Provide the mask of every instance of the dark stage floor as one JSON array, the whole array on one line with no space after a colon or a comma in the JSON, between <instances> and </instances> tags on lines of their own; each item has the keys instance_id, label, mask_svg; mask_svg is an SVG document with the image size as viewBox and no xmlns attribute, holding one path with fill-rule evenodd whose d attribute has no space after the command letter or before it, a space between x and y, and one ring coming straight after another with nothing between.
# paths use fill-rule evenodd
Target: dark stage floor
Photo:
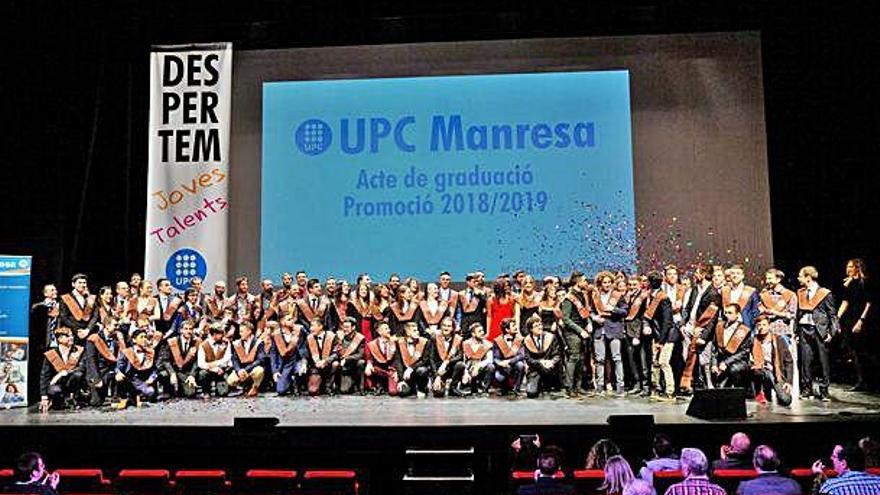
<instances>
[{"instance_id":1,"label":"dark stage floor","mask_svg":"<svg viewBox=\"0 0 880 495\"><path fill-rule=\"evenodd\" d=\"M59 411L45 414L23 409L0 411L0 425L55 426L69 424L111 426L231 426L235 417L278 417L281 426L379 426L383 427L412 426L429 427L433 426L594 425L606 424L607 416L615 414L653 414L657 424L686 424L707 422L684 415L689 401L680 400L675 403L664 403L636 397L614 398L590 398L579 400L542 398L510 400L496 397L431 399L350 396L311 398L280 398L267 395L254 399L241 398L178 400L119 411L107 408L98 410ZM832 402L797 401L789 408L777 406L760 407L753 401L747 403L750 423L839 421L851 418L880 419L880 395L850 392L841 387L832 387Z\"/></svg>"}]
</instances>

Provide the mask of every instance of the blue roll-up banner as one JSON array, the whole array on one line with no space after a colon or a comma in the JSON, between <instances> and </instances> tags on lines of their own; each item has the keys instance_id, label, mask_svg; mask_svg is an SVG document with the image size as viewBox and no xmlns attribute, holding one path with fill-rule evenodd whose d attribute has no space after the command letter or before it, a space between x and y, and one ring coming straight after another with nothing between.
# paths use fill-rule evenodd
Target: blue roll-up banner
<instances>
[{"instance_id":1,"label":"blue roll-up banner","mask_svg":"<svg viewBox=\"0 0 880 495\"><path fill-rule=\"evenodd\" d=\"M0 408L23 407L27 406L27 389L29 312L31 256L18 256L0 255L0 387Z\"/></svg>"}]
</instances>

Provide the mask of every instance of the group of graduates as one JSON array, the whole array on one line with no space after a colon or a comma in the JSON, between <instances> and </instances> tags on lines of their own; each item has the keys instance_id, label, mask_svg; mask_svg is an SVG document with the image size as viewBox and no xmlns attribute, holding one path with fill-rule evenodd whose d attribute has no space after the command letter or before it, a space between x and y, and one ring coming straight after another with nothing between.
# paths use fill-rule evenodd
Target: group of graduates
<instances>
[{"instance_id":1,"label":"group of graduates","mask_svg":"<svg viewBox=\"0 0 880 495\"><path fill-rule=\"evenodd\" d=\"M117 408L176 397L276 394L280 395L365 394L457 396L497 393L510 397L571 397L636 394L670 402L696 388L741 386L752 389L762 404L773 395L782 406L791 403L794 355L798 356L801 397L828 398L828 341L840 330L836 306L830 291L819 286L817 269L804 266L797 275L801 286L796 292L782 287L783 273L773 268L766 272L761 290L745 284L743 267L699 264L684 278L674 265L646 275L601 272L592 280L576 271L564 280L548 275L540 285L528 274L501 275L489 289L481 272L467 274L462 290L453 290L450 273L442 272L437 283L422 284L393 274L386 283L374 283L368 274L361 274L354 285L335 279L309 279L305 272L283 274L277 290L271 280L262 280L259 294L250 293L247 277L237 278L232 295L221 280L206 294L196 277L182 294L175 294L170 280L157 279L156 289L139 275L90 295L85 274L72 277L72 290L58 298L55 286L44 287L45 300L33 306L46 312L49 345L42 368L40 409L112 405Z\"/></svg>"}]
</instances>

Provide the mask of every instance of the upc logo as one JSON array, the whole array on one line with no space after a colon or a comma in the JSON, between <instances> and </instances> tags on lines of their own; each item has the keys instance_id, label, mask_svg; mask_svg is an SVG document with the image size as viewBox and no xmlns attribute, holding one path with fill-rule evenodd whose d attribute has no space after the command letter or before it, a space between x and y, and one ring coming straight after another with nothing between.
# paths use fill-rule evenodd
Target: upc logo
<instances>
[{"instance_id":1,"label":"upc logo","mask_svg":"<svg viewBox=\"0 0 880 495\"><path fill-rule=\"evenodd\" d=\"M207 274L207 264L203 256L196 250L189 248L182 248L171 255L166 264L166 276L175 288L182 291L188 288L192 279L197 276L204 280Z\"/></svg>"},{"instance_id":2,"label":"upc logo","mask_svg":"<svg viewBox=\"0 0 880 495\"><path fill-rule=\"evenodd\" d=\"M309 119L300 124L295 133L295 142L300 151L308 155L317 155L326 151L330 146L332 142L332 132L330 126L322 120L318 119Z\"/></svg>"}]
</instances>

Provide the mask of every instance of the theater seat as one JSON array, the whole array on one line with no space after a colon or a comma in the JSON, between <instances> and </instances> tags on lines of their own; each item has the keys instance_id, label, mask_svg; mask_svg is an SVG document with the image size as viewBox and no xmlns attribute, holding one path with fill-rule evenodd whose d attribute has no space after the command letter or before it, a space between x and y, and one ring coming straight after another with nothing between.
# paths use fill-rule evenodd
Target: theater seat
<instances>
[{"instance_id":1,"label":"theater seat","mask_svg":"<svg viewBox=\"0 0 880 495\"><path fill-rule=\"evenodd\" d=\"M512 471L510 477L510 492L515 493L520 486L530 484L534 482L535 472L533 469L528 471ZM565 478L564 472L560 470L555 473L554 478L560 479Z\"/></svg>"},{"instance_id":2,"label":"theater seat","mask_svg":"<svg viewBox=\"0 0 880 495\"><path fill-rule=\"evenodd\" d=\"M118 472L115 485L118 492L125 495L149 495L164 494L170 492L170 471L162 469L124 469Z\"/></svg>"},{"instance_id":3,"label":"theater seat","mask_svg":"<svg viewBox=\"0 0 880 495\"><path fill-rule=\"evenodd\" d=\"M176 490L182 494L199 495L208 495L227 492L231 486L231 482L227 478L226 471L218 469L196 469L192 470L177 470L174 477L175 486Z\"/></svg>"},{"instance_id":4,"label":"theater seat","mask_svg":"<svg viewBox=\"0 0 880 495\"><path fill-rule=\"evenodd\" d=\"M868 467L867 469L866 467L866 472L869 474L876 475L880 475L880 467Z\"/></svg>"},{"instance_id":5,"label":"theater seat","mask_svg":"<svg viewBox=\"0 0 880 495\"><path fill-rule=\"evenodd\" d=\"M668 487L683 480L685 475L679 470L669 470L665 471L658 471L653 473L653 484L658 494L663 494Z\"/></svg>"},{"instance_id":6,"label":"theater seat","mask_svg":"<svg viewBox=\"0 0 880 495\"><path fill-rule=\"evenodd\" d=\"M716 483L724 488L729 493L736 493L736 490L740 482L745 480L752 479L759 474L753 469L718 469L713 472L712 477Z\"/></svg>"},{"instance_id":7,"label":"theater seat","mask_svg":"<svg viewBox=\"0 0 880 495\"><path fill-rule=\"evenodd\" d=\"M357 473L353 470L305 470L303 477L302 486L304 493L310 494L335 495L346 495L358 493L358 488Z\"/></svg>"},{"instance_id":8,"label":"theater seat","mask_svg":"<svg viewBox=\"0 0 880 495\"><path fill-rule=\"evenodd\" d=\"M0 480L13 477L14 473L15 472L11 469L0 469Z\"/></svg>"},{"instance_id":9,"label":"theater seat","mask_svg":"<svg viewBox=\"0 0 880 495\"><path fill-rule=\"evenodd\" d=\"M277 494L279 495L290 494L298 492L299 485L298 480L298 472L293 470L256 469L252 469L247 471L240 490L245 493Z\"/></svg>"},{"instance_id":10,"label":"theater seat","mask_svg":"<svg viewBox=\"0 0 880 495\"><path fill-rule=\"evenodd\" d=\"M58 469L54 471L60 475L60 482L58 488L59 493L65 494L80 493L106 493L110 491L111 487L111 482L104 478L102 470L94 468L88 468L84 469Z\"/></svg>"},{"instance_id":11,"label":"theater seat","mask_svg":"<svg viewBox=\"0 0 880 495\"><path fill-rule=\"evenodd\" d=\"M571 473L574 480L575 489L577 493L599 493L599 488L604 482L604 471L599 469L585 469L581 470L576 470Z\"/></svg>"}]
</instances>

